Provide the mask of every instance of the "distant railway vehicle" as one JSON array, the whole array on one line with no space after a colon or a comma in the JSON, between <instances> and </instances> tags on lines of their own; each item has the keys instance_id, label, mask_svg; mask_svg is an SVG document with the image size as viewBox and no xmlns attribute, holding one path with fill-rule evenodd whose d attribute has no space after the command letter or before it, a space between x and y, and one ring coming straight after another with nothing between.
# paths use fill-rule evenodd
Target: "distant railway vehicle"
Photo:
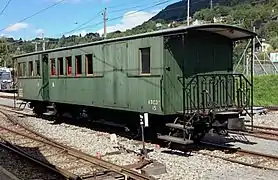
<instances>
[{"instance_id":1,"label":"distant railway vehicle","mask_svg":"<svg viewBox=\"0 0 278 180\"><path fill-rule=\"evenodd\" d=\"M123 124L133 131L137 131L139 123L139 114L147 112L149 116L149 131L158 133L158 139L184 144L193 143L203 137L205 133L212 129L221 134L225 133L227 129L239 129L244 128L243 121L239 115L251 114L253 105L253 73L248 80L243 74L233 74L233 47L235 41L254 38L256 34L250 31L233 26L221 24L210 24L206 25L190 26L157 31L143 34L99 41L85 44L25 54L14 57L18 66L18 93L19 99L28 101L36 114L41 115L54 115L58 117L65 113L69 113L74 117L80 117L80 114L86 114L92 121L103 118L117 124ZM169 131L173 131L170 135L166 135Z\"/></svg>"},{"instance_id":2,"label":"distant railway vehicle","mask_svg":"<svg viewBox=\"0 0 278 180\"><path fill-rule=\"evenodd\" d=\"M13 69L5 67L0 67L0 91L11 92L12 92L16 90L16 87L14 85L13 76L13 72L12 74Z\"/></svg>"}]
</instances>

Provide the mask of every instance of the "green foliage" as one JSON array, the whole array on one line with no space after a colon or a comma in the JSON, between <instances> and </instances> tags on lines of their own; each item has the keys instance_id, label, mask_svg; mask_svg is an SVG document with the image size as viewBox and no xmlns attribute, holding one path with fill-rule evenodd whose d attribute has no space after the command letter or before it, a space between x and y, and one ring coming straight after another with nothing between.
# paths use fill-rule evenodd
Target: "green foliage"
<instances>
[{"instance_id":1,"label":"green foliage","mask_svg":"<svg viewBox=\"0 0 278 180\"><path fill-rule=\"evenodd\" d=\"M278 80L277 75L262 75L260 76L255 76L254 79L254 105L259 106L277 105L278 103L277 88L278 90Z\"/></svg>"},{"instance_id":2,"label":"green foliage","mask_svg":"<svg viewBox=\"0 0 278 180\"><path fill-rule=\"evenodd\" d=\"M194 14L193 19L197 19L207 21L213 21L213 18L216 17L216 18L219 17L228 16L230 11L231 11L231 7L226 6L222 6L219 5L215 6L214 5L213 9L207 9L209 8L203 9L202 9L199 11L198 11Z\"/></svg>"},{"instance_id":3,"label":"green foliage","mask_svg":"<svg viewBox=\"0 0 278 180\"><path fill-rule=\"evenodd\" d=\"M257 32L261 38L265 38L267 42L271 44L274 50L278 48L278 21L273 17L277 16L278 6L278 0L213 0L214 5L212 9L209 8L209 1L199 1L192 4L190 12L194 19L209 21L213 21L214 17L223 19L223 23L232 24L239 24L243 27L247 28L251 30L253 25L256 24L259 28ZM113 38L132 35L141 33L150 32L155 30L168 28L186 24L185 18L187 5L185 0L175 3L168 6L148 21L132 29L123 32L119 31L108 33L107 38ZM2 38L0 41L0 58L10 64L11 64L11 55L34 52L35 48L34 40L39 40L41 39L36 39L29 41L15 40L12 38ZM74 35L67 37L63 36L60 38L47 38L46 49L50 49L80 44L100 40L103 38L97 33L88 33L83 37L80 35ZM234 59L236 63L239 59L241 54L247 43L238 43L234 49L235 54ZM38 51L42 50L42 44L38 44ZM176 22L172 23L174 19Z\"/></svg>"},{"instance_id":4,"label":"green foliage","mask_svg":"<svg viewBox=\"0 0 278 180\"><path fill-rule=\"evenodd\" d=\"M250 0L243 1L237 0L232 0L229 5L217 5L212 9L203 9L195 13L193 17L195 19L207 21L212 21L214 17L227 17L223 19L223 23L232 24L238 24L246 29L253 30L253 26L257 27L256 31L260 37L266 39L272 46L274 50L278 48L277 37L278 39L278 22L277 18L278 0L264 0L266 1Z\"/></svg>"},{"instance_id":5,"label":"green foliage","mask_svg":"<svg viewBox=\"0 0 278 180\"><path fill-rule=\"evenodd\" d=\"M270 43L275 51L276 50L278 49L278 36L274 36L276 37L271 37L269 43L270 41Z\"/></svg>"}]
</instances>

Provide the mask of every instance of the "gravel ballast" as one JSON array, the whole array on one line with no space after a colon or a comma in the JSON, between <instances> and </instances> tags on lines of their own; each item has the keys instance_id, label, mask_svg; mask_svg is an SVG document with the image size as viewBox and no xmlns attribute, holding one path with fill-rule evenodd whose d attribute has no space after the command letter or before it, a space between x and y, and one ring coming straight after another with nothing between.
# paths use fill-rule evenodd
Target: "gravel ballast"
<instances>
[{"instance_id":1,"label":"gravel ballast","mask_svg":"<svg viewBox=\"0 0 278 180\"><path fill-rule=\"evenodd\" d=\"M228 162L224 160L195 153L180 155L184 153L177 151L173 151L171 154L164 151L171 151L166 148L156 148L156 145L147 143L147 148L154 149L154 151L148 154L150 158L166 165L167 173L154 177L167 180L190 179L249 179L275 179L278 177L278 173L274 171L264 170L245 166L234 163ZM107 153L118 151L117 144L110 141L110 134L108 133L100 132L72 125L64 124L54 124L50 121L29 117L27 118L22 118L21 121L38 132L57 141L81 150L86 153L93 155L100 153L103 157L102 158L120 165L127 165L139 161L134 153L126 153L110 156L104 156ZM254 125L276 127L278 127L278 112L269 112L265 115L255 115L254 120ZM277 155L277 145L271 141L267 141L261 140L268 143L259 142L255 145L244 145L244 148L248 147L252 149L260 151L265 150L272 151L274 155ZM125 148L134 150L138 152L142 145L137 142L129 139L117 136L119 143L125 147ZM251 141L258 141L255 139L251 139L251 137L246 137ZM219 154L217 150L214 154ZM240 143L235 145L240 146ZM229 158L231 155L227 155Z\"/></svg>"},{"instance_id":2,"label":"gravel ballast","mask_svg":"<svg viewBox=\"0 0 278 180\"><path fill-rule=\"evenodd\" d=\"M220 159L207 156L196 153L192 153L189 155L181 155L181 152L171 153L165 153L170 150L166 148L157 148L155 144L146 143L146 147L150 149L154 149L154 151L148 154L150 158L166 165L167 173L154 177L161 179L169 180L170 179L270 179L276 178L278 174L277 172L253 168L225 161ZM127 165L139 161L136 155L132 153L128 153L104 156L107 153L118 151L117 144L111 142L109 133L100 132L77 126L65 124L54 124L50 121L40 119L31 117L26 117L21 119L21 122L27 125L36 131L40 133L72 147L92 155L99 153L104 157L101 158L120 165ZM126 148L139 152L141 146L137 141L129 140L129 139L117 136L118 142Z\"/></svg>"},{"instance_id":3,"label":"gravel ballast","mask_svg":"<svg viewBox=\"0 0 278 180\"><path fill-rule=\"evenodd\" d=\"M0 166L1 166L11 173L17 177L22 180L38 179L43 180L60 180L64 179L64 178L51 172L48 170L18 155L8 150L1 147L0 148Z\"/></svg>"},{"instance_id":4,"label":"gravel ballast","mask_svg":"<svg viewBox=\"0 0 278 180\"><path fill-rule=\"evenodd\" d=\"M270 112L266 112L268 113L264 115L255 114L253 118L254 118L253 121L254 125L258 126L262 126L273 127L278 128L278 111L268 111ZM245 117L246 120L249 120L252 119L248 116ZM248 124L252 123L250 122L248 123L246 124Z\"/></svg>"}]
</instances>

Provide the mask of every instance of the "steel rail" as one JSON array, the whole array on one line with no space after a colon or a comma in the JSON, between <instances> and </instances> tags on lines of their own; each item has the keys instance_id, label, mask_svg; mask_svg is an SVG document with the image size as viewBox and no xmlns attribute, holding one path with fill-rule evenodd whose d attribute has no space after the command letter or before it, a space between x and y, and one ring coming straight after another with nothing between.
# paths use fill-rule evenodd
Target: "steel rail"
<instances>
[{"instance_id":1,"label":"steel rail","mask_svg":"<svg viewBox=\"0 0 278 180\"><path fill-rule=\"evenodd\" d=\"M253 128L260 129L270 130L274 131L278 131L278 128L272 127L261 126L257 126L253 125ZM251 127L251 125L244 125L247 127Z\"/></svg>"},{"instance_id":2,"label":"steel rail","mask_svg":"<svg viewBox=\"0 0 278 180\"><path fill-rule=\"evenodd\" d=\"M259 138L269 140L273 140L278 141L278 134L269 132L261 131L235 131L229 130L226 132L231 133L242 135L245 135Z\"/></svg>"},{"instance_id":3,"label":"steel rail","mask_svg":"<svg viewBox=\"0 0 278 180\"><path fill-rule=\"evenodd\" d=\"M278 160L278 156L262 153L254 151L241 149L242 148L233 148L228 146L216 144L208 142L205 142L201 141L201 145L202 144L211 146L225 149L230 150L231 150L244 153L249 154L250 154L263 157L271 158L277 160Z\"/></svg>"},{"instance_id":4,"label":"steel rail","mask_svg":"<svg viewBox=\"0 0 278 180\"><path fill-rule=\"evenodd\" d=\"M277 169L270 168L262 166L257 165L244 162L236 160L231 159L227 157L223 157L207 153L202 152L198 152L196 153L200 154L213 157L214 158L219 158L224 160L227 161L234 163L235 163L247 166L256 168L269 170L274 171L278 171Z\"/></svg>"},{"instance_id":5,"label":"steel rail","mask_svg":"<svg viewBox=\"0 0 278 180\"><path fill-rule=\"evenodd\" d=\"M15 146L3 139L6 144L3 143L0 143L0 147L1 146L19 155L36 163L48 169L61 175L70 180L80 180L82 179L78 176L65 170L58 167L49 163L46 163L35 158L34 158L21 150ZM2 139L1 136L0 138Z\"/></svg>"},{"instance_id":6,"label":"steel rail","mask_svg":"<svg viewBox=\"0 0 278 180\"><path fill-rule=\"evenodd\" d=\"M278 156L253 151L241 149L242 148L234 148L223 145L216 144L214 143L200 141L201 145L209 146L214 147L221 148L219 149L224 149L237 152L242 153L249 155L252 155L266 158L270 158L276 161L278 161ZM271 168L257 165L244 162L235 160L225 157L223 157L206 153L196 151L196 153L207 155L217 158L220 158L227 161L253 167L257 168L270 170L274 171L278 171L278 169Z\"/></svg>"},{"instance_id":7,"label":"steel rail","mask_svg":"<svg viewBox=\"0 0 278 180\"><path fill-rule=\"evenodd\" d=\"M47 144L50 145L66 150L68 154L77 158L82 159L96 165L113 172L129 177L136 180L152 180L155 178L142 174L141 174L128 168L117 165L104 160L102 160L84 153L80 151L64 145L58 143L46 137L19 123L13 120L10 115L0 110L0 114L1 113L6 116L9 121L16 124L21 127L41 138L45 139L43 140L42 140L29 136L30 137L35 140L37 140ZM28 136L29 135L24 135L17 132L13 131L14 133L28 137Z\"/></svg>"}]
</instances>

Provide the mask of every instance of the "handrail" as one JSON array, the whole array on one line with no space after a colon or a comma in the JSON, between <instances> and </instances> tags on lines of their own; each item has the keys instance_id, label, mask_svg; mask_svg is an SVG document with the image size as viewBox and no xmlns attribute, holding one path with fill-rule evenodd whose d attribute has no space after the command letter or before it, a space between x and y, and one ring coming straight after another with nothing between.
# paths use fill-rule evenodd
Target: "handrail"
<instances>
[{"instance_id":1,"label":"handrail","mask_svg":"<svg viewBox=\"0 0 278 180\"><path fill-rule=\"evenodd\" d=\"M204 111L209 110L226 109L230 107L236 107L244 110L247 108L252 108L252 103L251 105L252 98L251 96L252 86L251 82L242 74L236 73L214 73L210 74L197 74L190 77L186 77L189 81L185 84L182 84L184 90L187 94L183 99L184 102L187 102L187 106L184 110L191 113L195 111L199 112L200 110L204 112ZM177 79L184 78L184 76L181 76Z\"/></svg>"},{"instance_id":2,"label":"handrail","mask_svg":"<svg viewBox=\"0 0 278 180\"><path fill-rule=\"evenodd\" d=\"M164 108L163 105L163 75L161 75L160 84L160 102L161 110L162 112Z\"/></svg>"},{"instance_id":3,"label":"handrail","mask_svg":"<svg viewBox=\"0 0 278 180\"><path fill-rule=\"evenodd\" d=\"M242 74L238 73L231 73L227 74L223 73L212 73L208 74L196 74L192 76L179 76L178 79L184 78L183 77L187 79L190 78L191 78L191 81L188 83L192 83L191 82L195 77L200 76L209 76L216 75L214 76L225 75L229 75L238 76L242 76L248 83L248 84L252 86L251 82Z\"/></svg>"}]
</instances>

